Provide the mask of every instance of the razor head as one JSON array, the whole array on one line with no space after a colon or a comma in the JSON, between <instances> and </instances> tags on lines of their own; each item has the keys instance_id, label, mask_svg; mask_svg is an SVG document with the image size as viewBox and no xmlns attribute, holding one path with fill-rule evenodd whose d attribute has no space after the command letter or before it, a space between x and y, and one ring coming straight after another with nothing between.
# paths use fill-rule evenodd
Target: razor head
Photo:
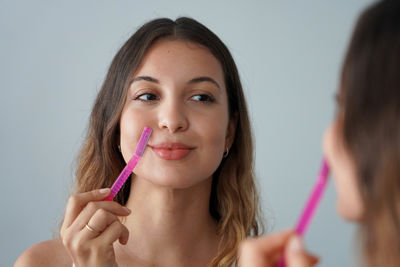
<instances>
[{"instance_id":1,"label":"razor head","mask_svg":"<svg viewBox=\"0 0 400 267\"><path fill-rule=\"evenodd\" d=\"M146 147L148 141L152 132L152 128L145 126L141 136L137 147L135 153L136 156L141 157L143 154Z\"/></svg>"}]
</instances>

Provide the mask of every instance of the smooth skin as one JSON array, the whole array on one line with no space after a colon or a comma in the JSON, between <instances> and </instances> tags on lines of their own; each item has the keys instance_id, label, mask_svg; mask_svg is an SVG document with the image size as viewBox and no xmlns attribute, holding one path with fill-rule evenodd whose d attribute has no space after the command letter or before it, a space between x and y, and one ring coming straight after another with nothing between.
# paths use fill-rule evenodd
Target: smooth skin
<instances>
[{"instance_id":1,"label":"smooth skin","mask_svg":"<svg viewBox=\"0 0 400 267\"><path fill-rule=\"evenodd\" d=\"M115 202L101 200L110 194L110 189L100 189L81 194L73 195L69 198L62 227L60 232L61 238L47 241L39 243L31 247L20 256L15 263L14 267L25 266L72 266L73 258L77 266L115 266L115 256L111 248L116 239L122 244L126 244L129 236L128 231L124 225L120 223L117 216L126 216L130 214L130 210L122 206ZM91 223L90 225L95 229L106 229L100 234L94 233L85 228L86 223Z\"/></svg>"},{"instance_id":2,"label":"smooth skin","mask_svg":"<svg viewBox=\"0 0 400 267\"><path fill-rule=\"evenodd\" d=\"M335 120L329 125L324 134L323 145L324 152L331 170L337 196L337 211L339 215L347 221L360 222L363 216L365 208L362 199L359 181L357 177L355 162L345 145L341 137L342 114L338 113L336 116Z\"/></svg>"},{"instance_id":3,"label":"smooth skin","mask_svg":"<svg viewBox=\"0 0 400 267\"><path fill-rule=\"evenodd\" d=\"M153 131L143 156L135 170L135 175L131 184L131 193L125 208L116 203L99 201L109 193L97 190L72 196L68 202L60 238L37 244L25 251L16 262L14 266L72 266L72 258L77 266L102 266L106 267L127 266L207 266L216 255L218 246L217 224L209 212L209 203L212 175L221 162L224 153L233 143L234 137L235 121L228 115L228 102L222 68L217 59L205 48L196 44L177 40L160 40L151 47L133 77L128 91L120 120L120 144L123 157L128 161L136 146L144 126L150 126ZM151 147L171 143L184 144L192 149L184 158L176 160L168 160L157 155ZM86 223L96 231L94 232L85 227Z\"/></svg>"}]
</instances>

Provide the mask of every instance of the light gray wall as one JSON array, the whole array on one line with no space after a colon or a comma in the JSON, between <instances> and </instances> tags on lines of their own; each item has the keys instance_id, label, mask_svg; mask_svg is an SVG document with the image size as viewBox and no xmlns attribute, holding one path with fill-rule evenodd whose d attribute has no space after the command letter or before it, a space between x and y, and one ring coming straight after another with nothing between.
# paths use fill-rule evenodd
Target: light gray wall
<instances>
[{"instance_id":1,"label":"light gray wall","mask_svg":"<svg viewBox=\"0 0 400 267\"><path fill-rule=\"evenodd\" d=\"M10 266L23 251L34 243L51 238L57 230L71 185L73 160L84 135L90 109L112 58L124 41L144 22L157 17L191 16L208 26L227 44L236 60L248 100L256 141L256 166L264 208L270 229L274 231L293 226L316 177L321 158L321 135L333 116L334 106L333 96L336 89L342 58L357 15L370 1L364 0L330 1L312 0L280 1L214 1L126 1L89 0L85 1L44 1L0 0L0 123L0 166L2 175L1 188L0 266ZM353 255L354 227L344 222L336 215L334 190L331 183L305 239L309 249L322 257L321 266L354 266Z\"/></svg>"}]
</instances>

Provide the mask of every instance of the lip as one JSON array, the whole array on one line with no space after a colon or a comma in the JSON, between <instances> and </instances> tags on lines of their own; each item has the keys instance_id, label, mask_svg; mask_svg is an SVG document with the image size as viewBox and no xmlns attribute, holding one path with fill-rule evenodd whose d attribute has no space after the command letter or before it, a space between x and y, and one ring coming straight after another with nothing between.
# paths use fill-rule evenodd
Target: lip
<instances>
[{"instance_id":1,"label":"lip","mask_svg":"<svg viewBox=\"0 0 400 267\"><path fill-rule=\"evenodd\" d=\"M161 143L154 145L149 145L149 146L157 156L165 160L179 160L185 158L191 151L195 149L195 147L193 147L180 143L172 143L164 142L166 143Z\"/></svg>"}]
</instances>

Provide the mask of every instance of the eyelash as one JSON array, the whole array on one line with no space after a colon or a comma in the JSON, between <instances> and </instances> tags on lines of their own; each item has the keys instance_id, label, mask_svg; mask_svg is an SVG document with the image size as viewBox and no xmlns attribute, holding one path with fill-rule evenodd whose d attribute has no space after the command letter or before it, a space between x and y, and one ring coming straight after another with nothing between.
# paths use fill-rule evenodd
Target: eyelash
<instances>
[{"instance_id":1,"label":"eyelash","mask_svg":"<svg viewBox=\"0 0 400 267\"><path fill-rule=\"evenodd\" d=\"M208 94L196 94L189 98L196 102L205 103L213 103L215 102L215 98L212 96ZM154 94L152 93L143 93L134 98L134 100L136 100L147 103L150 102L152 102L158 100L160 99ZM207 98L204 100L194 100L195 97L205 98ZM143 99L141 98L145 96L151 96L149 97L153 99Z\"/></svg>"},{"instance_id":2,"label":"eyelash","mask_svg":"<svg viewBox=\"0 0 400 267\"><path fill-rule=\"evenodd\" d=\"M134 98L134 100L138 100L144 102L146 102L158 100L156 95L151 93L144 93L142 94L141 94L138 96ZM156 99L142 99L143 96L151 96L155 98Z\"/></svg>"},{"instance_id":3,"label":"eyelash","mask_svg":"<svg viewBox=\"0 0 400 267\"><path fill-rule=\"evenodd\" d=\"M195 101L207 103L213 103L215 102L215 98L212 96L208 94L198 94L194 95L190 98L193 99L194 97L198 97L200 96L202 98L204 98L205 96L206 100L195 100Z\"/></svg>"}]
</instances>

